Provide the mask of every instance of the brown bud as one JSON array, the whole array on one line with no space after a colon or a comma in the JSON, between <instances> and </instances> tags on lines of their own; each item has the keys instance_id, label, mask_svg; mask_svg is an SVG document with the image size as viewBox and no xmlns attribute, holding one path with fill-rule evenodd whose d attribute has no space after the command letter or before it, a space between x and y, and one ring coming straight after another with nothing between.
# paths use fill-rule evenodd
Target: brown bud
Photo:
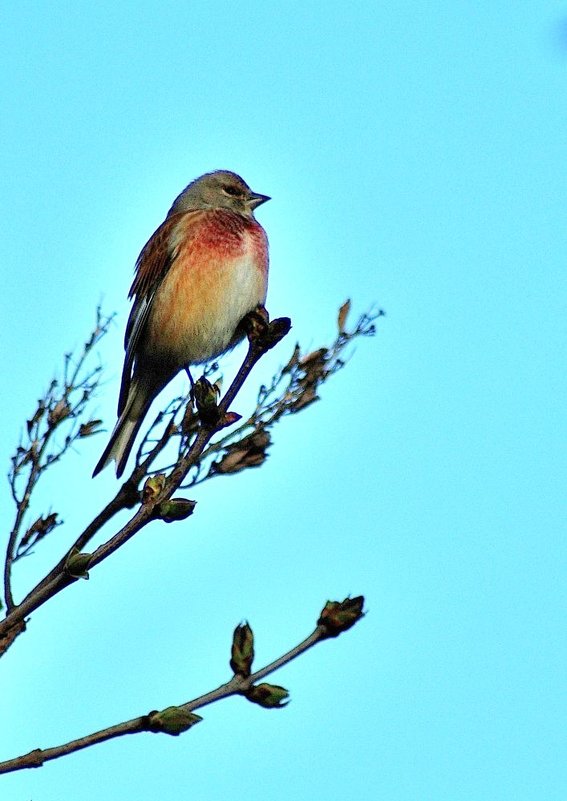
<instances>
[{"instance_id":1,"label":"brown bud","mask_svg":"<svg viewBox=\"0 0 567 801\"><path fill-rule=\"evenodd\" d=\"M307 386L301 393L295 402L291 405L291 409L293 412L297 412L314 402L320 399L316 392L315 388L312 386Z\"/></svg>"},{"instance_id":2,"label":"brown bud","mask_svg":"<svg viewBox=\"0 0 567 801\"><path fill-rule=\"evenodd\" d=\"M250 342L254 342L262 338L269 326L269 315L265 307L259 306L258 308L248 313L241 322L241 327L245 332Z\"/></svg>"},{"instance_id":3,"label":"brown bud","mask_svg":"<svg viewBox=\"0 0 567 801\"><path fill-rule=\"evenodd\" d=\"M310 367L314 364L320 363L326 357L327 353L327 348L324 347L311 352L300 359L299 364L305 371L308 371Z\"/></svg>"},{"instance_id":4,"label":"brown bud","mask_svg":"<svg viewBox=\"0 0 567 801\"><path fill-rule=\"evenodd\" d=\"M219 429L227 427L232 425L242 419L242 415L235 412L227 412L222 419L219 420L217 425Z\"/></svg>"},{"instance_id":5,"label":"brown bud","mask_svg":"<svg viewBox=\"0 0 567 801\"><path fill-rule=\"evenodd\" d=\"M277 318L271 322L265 339L265 345L266 349L271 349L288 334L292 326L291 323L291 319L287 317L280 318Z\"/></svg>"},{"instance_id":6,"label":"brown bud","mask_svg":"<svg viewBox=\"0 0 567 801\"><path fill-rule=\"evenodd\" d=\"M364 616L363 610L364 596L358 596L354 598L347 598L341 602L328 601L322 611L317 623L324 628L327 637L335 637L352 627L354 624Z\"/></svg>"},{"instance_id":7,"label":"brown bud","mask_svg":"<svg viewBox=\"0 0 567 801\"><path fill-rule=\"evenodd\" d=\"M339 334L344 334L346 321L351 307L351 302L348 298L340 308L338 314L338 328Z\"/></svg>"},{"instance_id":8,"label":"brown bud","mask_svg":"<svg viewBox=\"0 0 567 801\"><path fill-rule=\"evenodd\" d=\"M48 422L50 426L56 425L57 424L68 417L71 413L71 408L65 399L61 399L48 411Z\"/></svg>"},{"instance_id":9,"label":"brown bud","mask_svg":"<svg viewBox=\"0 0 567 801\"><path fill-rule=\"evenodd\" d=\"M234 673L247 677L250 675L252 663L254 658L254 637L252 629L247 622L242 625L238 625L234 631L231 652L230 666Z\"/></svg>"},{"instance_id":10,"label":"brown bud","mask_svg":"<svg viewBox=\"0 0 567 801\"><path fill-rule=\"evenodd\" d=\"M259 705L265 708L281 708L287 705L284 701L289 697L288 691L283 687L266 683L262 683L251 687L245 694L246 698L250 701Z\"/></svg>"},{"instance_id":11,"label":"brown bud","mask_svg":"<svg viewBox=\"0 0 567 801\"><path fill-rule=\"evenodd\" d=\"M46 536L63 521L57 521L57 513L51 513L46 516L41 516L31 525L22 538L20 542L20 547L28 545L30 543L34 544L38 542Z\"/></svg>"},{"instance_id":12,"label":"brown bud","mask_svg":"<svg viewBox=\"0 0 567 801\"><path fill-rule=\"evenodd\" d=\"M295 347L291 357L287 364L282 368L282 373L288 373L292 371L299 363L300 351L300 347L298 343L295 346Z\"/></svg>"},{"instance_id":13,"label":"brown bud","mask_svg":"<svg viewBox=\"0 0 567 801\"><path fill-rule=\"evenodd\" d=\"M45 404L43 400L38 400L38 407L32 418L26 422L27 430L29 436L33 428L41 419L45 411Z\"/></svg>"},{"instance_id":14,"label":"brown bud","mask_svg":"<svg viewBox=\"0 0 567 801\"><path fill-rule=\"evenodd\" d=\"M99 428L102 423L102 420L96 419L80 425L78 435L81 438L93 435L94 434L99 433Z\"/></svg>"},{"instance_id":15,"label":"brown bud","mask_svg":"<svg viewBox=\"0 0 567 801\"><path fill-rule=\"evenodd\" d=\"M267 311L261 307L245 316L242 322L242 327L245 331L248 337L249 342L260 352L266 352L275 346L289 331L291 327L291 320L288 318L278 318L270 322Z\"/></svg>"},{"instance_id":16,"label":"brown bud","mask_svg":"<svg viewBox=\"0 0 567 801\"><path fill-rule=\"evenodd\" d=\"M213 463L213 469L217 472L222 474L235 473L243 469L250 467L258 466L264 462L267 457L267 449L271 443L271 439L269 433L260 428L249 435L227 447L225 454L220 461Z\"/></svg>"}]
</instances>

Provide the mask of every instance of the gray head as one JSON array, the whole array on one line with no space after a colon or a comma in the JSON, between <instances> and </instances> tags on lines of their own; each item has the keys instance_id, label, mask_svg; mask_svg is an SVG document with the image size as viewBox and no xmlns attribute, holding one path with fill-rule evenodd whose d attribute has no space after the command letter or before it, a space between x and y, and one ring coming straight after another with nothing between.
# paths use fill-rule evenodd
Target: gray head
<instances>
[{"instance_id":1,"label":"gray head","mask_svg":"<svg viewBox=\"0 0 567 801\"><path fill-rule=\"evenodd\" d=\"M230 171L220 170L205 174L191 182L176 199L168 213L168 217L176 213L199 209L228 209L252 219L254 209L271 198L267 196L253 192L241 177Z\"/></svg>"}]
</instances>

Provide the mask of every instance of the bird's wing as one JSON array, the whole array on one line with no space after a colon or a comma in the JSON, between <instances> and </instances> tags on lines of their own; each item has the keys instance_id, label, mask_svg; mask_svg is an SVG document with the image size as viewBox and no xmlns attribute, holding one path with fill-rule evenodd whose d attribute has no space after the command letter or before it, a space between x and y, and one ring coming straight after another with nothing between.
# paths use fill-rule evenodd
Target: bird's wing
<instances>
[{"instance_id":1,"label":"bird's wing","mask_svg":"<svg viewBox=\"0 0 567 801\"><path fill-rule=\"evenodd\" d=\"M196 218L201 218L202 211L193 211L168 216L144 246L136 262L136 273L128 297L135 299L127 323L124 342L125 356L118 406L118 415L122 413L127 401L135 358L138 352L138 346L151 310L153 300L157 290L177 256L178 244L172 235L176 227L184 217L187 223L183 220L183 237L185 241L191 237L191 229L195 229Z\"/></svg>"}]
</instances>

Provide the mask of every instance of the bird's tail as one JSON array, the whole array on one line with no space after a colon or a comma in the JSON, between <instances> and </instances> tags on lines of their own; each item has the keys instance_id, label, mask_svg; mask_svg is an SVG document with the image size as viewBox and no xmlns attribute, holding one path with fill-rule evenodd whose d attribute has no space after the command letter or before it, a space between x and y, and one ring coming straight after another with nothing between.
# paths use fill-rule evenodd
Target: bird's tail
<instances>
[{"instance_id":1,"label":"bird's tail","mask_svg":"<svg viewBox=\"0 0 567 801\"><path fill-rule=\"evenodd\" d=\"M126 403L123 411L119 418L110 438L109 442L93 472L93 478L114 459L116 465L116 474L119 478L124 471L128 458L140 427L155 395L152 388L134 378L131 385Z\"/></svg>"}]
</instances>

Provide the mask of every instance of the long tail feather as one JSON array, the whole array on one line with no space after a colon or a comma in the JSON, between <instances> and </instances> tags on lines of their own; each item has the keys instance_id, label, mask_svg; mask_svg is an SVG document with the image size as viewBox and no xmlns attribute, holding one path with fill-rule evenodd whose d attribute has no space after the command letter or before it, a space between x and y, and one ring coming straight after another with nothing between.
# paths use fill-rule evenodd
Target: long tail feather
<instances>
[{"instance_id":1,"label":"long tail feather","mask_svg":"<svg viewBox=\"0 0 567 801\"><path fill-rule=\"evenodd\" d=\"M93 478L114 459L116 466L116 474L119 478L124 471L129 456L135 441L137 434L155 394L150 392L144 384L133 380L126 404L111 435L109 442L93 472Z\"/></svg>"}]
</instances>

